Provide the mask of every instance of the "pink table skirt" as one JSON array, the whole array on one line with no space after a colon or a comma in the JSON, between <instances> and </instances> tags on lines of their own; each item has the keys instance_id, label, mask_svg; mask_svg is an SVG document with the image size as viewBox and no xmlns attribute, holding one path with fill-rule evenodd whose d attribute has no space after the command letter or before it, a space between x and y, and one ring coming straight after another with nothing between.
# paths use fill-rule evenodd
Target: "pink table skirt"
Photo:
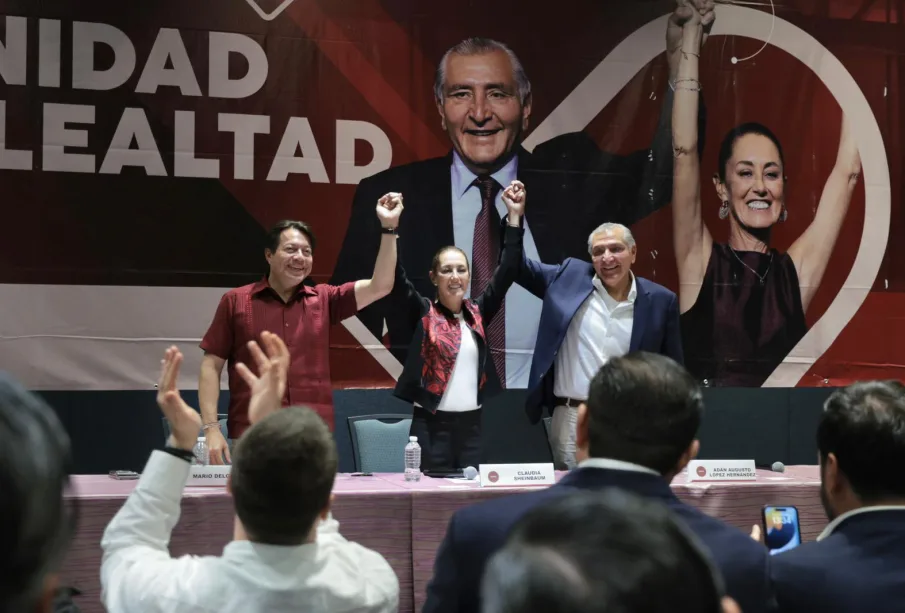
<instances>
[{"instance_id":1,"label":"pink table skirt","mask_svg":"<svg viewBox=\"0 0 905 613\"><path fill-rule=\"evenodd\" d=\"M432 574L434 558L450 517L457 509L492 497L526 491L533 488L480 488L476 483L424 478L419 482L406 482L402 474L382 474L369 477L358 477L342 474L337 476L333 513L344 537L381 553L393 567L400 581L400 612L421 611L426 585ZM768 504L798 506L805 540L813 540L826 524L819 497L819 476L817 467L789 467L784 475L759 470L757 483L734 483L686 484L681 476L672 485L681 499L747 532L753 524L759 523L761 506ZM74 476L74 494L79 500L79 528L62 571L62 583L83 590L77 602L85 613L104 610L100 602L100 540L105 527L135 486L135 481L115 481L104 475ZM189 487L184 493L181 518L172 535L170 549L173 556L188 554L218 555L231 538L233 525L232 502L223 487Z\"/></svg>"}]
</instances>

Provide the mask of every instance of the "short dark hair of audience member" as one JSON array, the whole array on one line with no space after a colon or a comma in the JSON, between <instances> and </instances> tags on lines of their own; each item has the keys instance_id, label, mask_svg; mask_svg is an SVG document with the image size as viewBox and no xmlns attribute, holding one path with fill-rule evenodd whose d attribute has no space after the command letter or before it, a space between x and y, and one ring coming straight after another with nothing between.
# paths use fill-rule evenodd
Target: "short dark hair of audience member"
<instances>
[{"instance_id":1,"label":"short dark hair of audience member","mask_svg":"<svg viewBox=\"0 0 905 613\"><path fill-rule=\"evenodd\" d=\"M275 545L299 545L309 540L318 519L327 515L338 464L337 452L332 434L323 420L311 408L289 407L269 415L254 425L239 439L234 452L230 483L236 513L249 539L254 542Z\"/></svg>"},{"instance_id":2,"label":"short dark hair of audience member","mask_svg":"<svg viewBox=\"0 0 905 613\"><path fill-rule=\"evenodd\" d=\"M53 410L38 396L28 391L6 373L0 372L0 519L0 612L50 611L57 585L57 575L75 528L76 518L74 505L64 499L72 467L70 439Z\"/></svg>"},{"instance_id":3,"label":"short dark hair of audience member","mask_svg":"<svg viewBox=\"0 0 905 613\"><path fill-rule=\"evenodd\" d=\"M556 498L529 511L514 527L504 547L491 558L484 575L482 589L483 613L676 613L714 613L739 610L732 600L723 600L724 590L722 579L695 537L676 521L664 505L620 490L609 489L601 491L581 491Z\"/></svg>"},{"instance_id":4,"label":"short dark hair of audience member","mask_svg":"<svg viewBox=\"0 0 905 613\"><path fill-rule=\"evenodd\" d=\"M827 399L817 432L817 441L821 470L821 499L830 520L853 509L881 504L902 504L905 498L905 388L899 381L869 381L856 383L836 391Z\"/></svg>"},{"instance_id":5,"label":"short dark hair of audience member","mask_svg":"<svg viewBox=\"0 0 905 613\"><path fill-rule=\"evenodd\" d=\"M703 416L703 398L698 384L683 366L666 356L645 352L633 352L625 356L609 360L592 379L587 403L579 408L576 442L579 448L586 448L589 457L603 457L632 463L652 469L669 479L697 455L699 444L695 438Z\"/></svg>"}]
</instances>

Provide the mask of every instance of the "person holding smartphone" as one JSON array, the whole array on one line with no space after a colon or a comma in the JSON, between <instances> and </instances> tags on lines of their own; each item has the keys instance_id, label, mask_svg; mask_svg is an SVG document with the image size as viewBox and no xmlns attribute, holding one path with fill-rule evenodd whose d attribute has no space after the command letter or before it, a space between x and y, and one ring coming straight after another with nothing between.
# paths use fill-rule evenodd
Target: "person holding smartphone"
<instances>
[{"instance_id":1,"label":"person holding smartphone","mask_svg":"<svg viewBox=\"0 0 905 613\"><path fill-rule=\"evenodd\" d=\"M466 298L472 273L465 253L456 246L441 247L433 257L429 274L437 293L433 300L421 295L407 277L402 266L397 264L397 278L393 294L399 308L406 313L414 332L402 375L398 379L394 395L414 404L410 436L416 436L422 449L422 470L429 472L454 472L480 463L481 439L481 406L487 395L498 392L502 387L494 366L496 350L505 353L505 348L490 345L488 333L497 321L507 291L515 280L522 257L523 230L521 223L526 197L524 184L513 180L502 195L508 214L501 253L499 242L482 247L497 251L491 260L500 262L491 275L475 266L470 298ZM486 228L498 238L498 226Z\"/></svg>"},{"instance_id":2,"label":"person holding smartphone","mask_svg":"<svg viewBox=\"0 0 905 613\"><path fill-rule=\"evenodd\" d=\"M770 579L779 613L901 613L905 608L905 423L905 385L898 381L865 381L837 390L826 401L817 432L817 444L821 476L820 495L829 523L817 539L776 555L770 559Z\"/></svg>"}]
</instances>

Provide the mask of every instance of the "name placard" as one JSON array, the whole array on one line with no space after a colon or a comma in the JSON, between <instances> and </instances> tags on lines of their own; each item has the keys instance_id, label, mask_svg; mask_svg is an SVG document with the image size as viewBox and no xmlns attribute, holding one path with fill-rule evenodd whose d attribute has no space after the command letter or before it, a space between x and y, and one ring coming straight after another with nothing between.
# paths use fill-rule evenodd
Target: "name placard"
<instances>
[{"instance_id":1,"label":"name placard","mask_svg":"<svg viewBox=\"0 0 905 613\"><path fill-rule=\"evenodd\" d=\"M200 465L192 465L190 475L186 485L189 486L214 486L225 487L231 471L231 465L208 466Z\"/></svg>"},{"instance_id":2,"label":"name placard","mask_svg":"<svg viewBox=\"0 0 905 613\"><path fill-rule=\"evenodd\" d=\"M530 464L480 464L480 473L481 487L503 487L553 485L555 482L554 467L552 463L532 463Z\"/></svg>"},{"instance_id":3,"label":"name placard","mask_svg":"<svg viewBox=\"0 0 905 613\"><path fill-rule=\"evenodd\" d=\"M756 470L754 460L694 460L688 464L687 482L751 482L756 481Z\"/></svg>"}]
</instances>

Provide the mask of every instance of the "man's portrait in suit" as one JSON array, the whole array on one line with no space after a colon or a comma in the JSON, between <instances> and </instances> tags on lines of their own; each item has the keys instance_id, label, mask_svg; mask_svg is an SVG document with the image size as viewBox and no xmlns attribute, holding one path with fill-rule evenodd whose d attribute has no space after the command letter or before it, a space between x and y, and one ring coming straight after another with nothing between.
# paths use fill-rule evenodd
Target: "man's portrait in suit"
<instances>
[{"instance_id":1,"label":"man's portrait in suit","mask_svg":"<svg viewBox=\"0 0 905 613\"><path fill-rule=\"evenodd\" d=\"M408 213L399 228L399 259L408 276L423 295L434 295L427 273L434 253L441 247L452 244L463 250L475 267L474 257L497 251L484 249L484 241L499 241L499 236L487 237L475 222L484 207L495 221L506 217L500 189L516 179L523 182L530 196L525 215L524 251L527 258L555 265L572 256L588 260L587 235L604 221L630 225L669 203L672 188L671 87L664 87L659 122L649 147L623 156L602 150L586 132L567 133L537 145L530 153L521 143L531 124L533 91L526 70L514 51L502 42L484 38L468 38L450 48L438 62L433 93L441 125L452 145L448 155L390 168L358 183L350 220L331 283L340 283L369 273L377 251L380 233L373 215L374 201L389 190L403 193ZM507 292L501 327L489 338L492 349L506 349L504 387L526 388L542 302L516 284ZM412 332L390 296L358 313L358 317L378 339L388 333L392 352L403 363ZM480 190L475 180L491 176L496 190ZM676 54L668 54L671 81L675 78ZM673 31L667 33L667 49L670 36L681 36Z\"/></svg>"}]
</instances>

